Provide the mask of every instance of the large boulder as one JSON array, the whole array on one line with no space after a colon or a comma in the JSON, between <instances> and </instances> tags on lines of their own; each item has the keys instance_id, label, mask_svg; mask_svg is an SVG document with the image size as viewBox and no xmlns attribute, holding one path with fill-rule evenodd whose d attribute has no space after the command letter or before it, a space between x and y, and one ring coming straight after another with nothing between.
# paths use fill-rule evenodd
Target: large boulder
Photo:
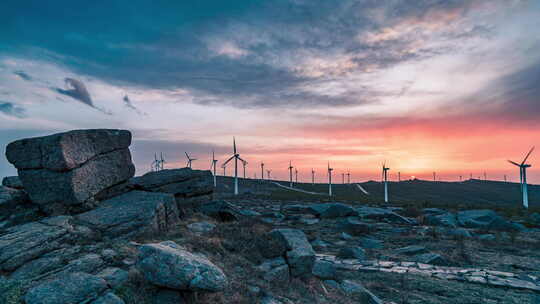
<instances>
[{"instance_id":1,"label":"large boulder","mask_svg":"<svg viewBox=\"0 0 540 304\"><path fill-rule=\"evenodd\" d=\"M179 222L179 215L176 203L173 195L165 193L155 193L140 191L132 191L105 201L96 209L77 215L76 219L82 224L100 232L104 236L111 238L116 238L120 237L125 238L142 235L154 235L167 232Z\"/></svg>"},{"instance_id":2,"label":"large boulder","mask_svg":"<svg viewBox=\"0 0 540 304\"><path fill-rule=\"evenodd\" d=\"M238 220L242 214L241 210L240 210L231 204L225 201L219 200L207 202L200 205L197 209L200 212L221 221L229 221Z\"/></svg>"},{"instance_id":3,"label":"large boulder","mask_svg":"<svg viewBox=\"0 0 540 304\"><path fill-rule=\"evenodd\" d=\"M148 244L140 246L139 250L137 267L141 270L147 280L151 283L157 286L180 290L201 291L215 292L223 290L227 283L227 279L222 270L207 259L201 256L193 254L183 249L178 245L170 240L165 242Z\"/></svg>"},{"instance_id":4,"label":"large boulder","mask_svg":"<svg viewBox=\"0 0 540 304\"><path fill-rule=\"evenodd\" d=\"M129 148L131 141L131 132L124 130L95 129L93 130L77 130L41 137L23 139L10 143L6 149L6 157L18 170L18 174L33 203L38 204L42 210L49 214L64 214L68 212L78 212L91 209L97 204L96 197L102 192L115 185L122 183L134 175L135 169L131 159Z\"/></svg>"},{"instance_id":5,"label":"large boulder","mask_svg":"<svg viewBox=\"0 0 540 304\"><path fill-rule=\"evenodd\" d=\"M372 229L371 225L363 222L358 219L358 218L353 217L350 217L343 219L338 222L337 225L338 230L342 232L345 232L351 235L360 235L369 233Z\"/></svg>"},{"instance_id":6,"label":"large boulder","mask_svg":"<svg viewBox=\"0 0 540 304\"><path fill-rule=\"evenodd\" d=\"M129 187L134 189L153 192L160 192L173 194L180 205L185 200L191 201L200 198L208 201L208 197L212 195L214 189L212 173L208 170L203 171L199 170L193 170L190 168L182 168L180 169L169 169L147 173L139 177L132 178L129 182Z\"/></svg>"},{"instance_id":7,"label":"large boulder","mask_svg":"<svg viewBox=\"0 0 540 304\"><path fill-rule=\"evenodd\" d=\"M493 230L507 230L518 231L523 229L521 225L517 225L506 220L502 217L492 210L485 209L483 210L472 210L462 211L457 213L457 218L459 225L468 228L492 229Z\"/></svg>"},{"instance_id":8,"label":"large boulder","mask_svg":"<svg viewBox=\"0 0 540 304\"><path fill-rule=\"evenodd\" d=\"M274 229L269 233L270 239L281 245L277 246L286 249L285 256L290 269L291 275L297 277L312 273L312 269L315 261L315 253L305 234L301 230L295 229Z\"/></svg>"},{"instance_id":9,"label":"large boulder","mask_svg":"<svg viewBox=\"0 0 540 304\"><path fill-rule=\"evenodd\" d=\"M28 291L24 298L26 304L61 304L84 303L88 303L93 300L97 300L100 296L108 287L106 281L96 276L89 274L80 272L76 272L53 281L47 282L32 288Z\"/></svg>"},{"instance_id":10,"label":"large boulder","mask_svg":"<svg viewBox=\"0 0 540 304\"><path fill-rule=\"evenodd\" d=\"M24 187L22 183L22 182L18 176L7 176L9 177L4 177L2 181L2 186L22 190Z\"/></svg>"}]
</instances>

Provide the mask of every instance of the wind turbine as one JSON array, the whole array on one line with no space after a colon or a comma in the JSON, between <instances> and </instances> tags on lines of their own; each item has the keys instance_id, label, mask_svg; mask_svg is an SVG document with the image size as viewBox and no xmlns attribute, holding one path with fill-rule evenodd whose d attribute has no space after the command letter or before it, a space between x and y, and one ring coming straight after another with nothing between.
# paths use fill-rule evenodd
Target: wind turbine
<instances>
[{"instance_id":1,"label":"wind turbine","mask_svg":"<svg viewBox=\"0 0 540 304\"><path fill-rule=\"evenodd\" d=\"M350 171L348 171L346 175L347 175L347 183L350 184Z\"/></svg>"},{"instance_id":2,"label":"wind turbine","mask_svg":"<svg viewBox=\"0 0 540 304\"><path fill-rule=\"evenodd\" d=\"M192 158L190 157L186 151L185 154L188 160L187 162L187 166L186 167L192 168L192 162L198 159Z\"/></svg>"},{"instance_id":3,"label":"wind turbine","mask_svg":"<svg viewBox=\"0 0 540 304\"><path fill-rule=\"evenodd\" d=\"M215 159L215 153L216 152L212 151L212 157L211 170L213 170L213 175L214 187L218 186L217 185L216 172L216 167L218 160Z\"/></svg>"},{"instance_id":4,"label":"wind turbine","mask_svg":"<svg viewBox=\"0 0 540 304\"><path fill-rule=\"evenodd\" d=\"M328 164L328 175L329 191L329 196L332 196L332 172L333 168L330 168L329 161Z\"/></svg>"},{"instance_id":5,"label":"wind turbine","mask_svg":"<svg viewBox=\"0 0 540 304\"><path fill-rule=\"evenodd\" d=\"M295 167L295 183L298 183L298 171Z\"/></svg>"},{"instance_id":6,"label":"wind turbine","mask_svg":"<svg viewBox=\"0 0 540 304\"><path fill-rule=\"evenodd\" d=\"M293 185L292 172L293 167L294 168L291 163L291 161L290 161L288 169L289 169L290 177L290 186L292 189Z\"/></svg>"},{"instance_id":7,"label":"wind turbine","mask_svg":"<svg viewBox=\"0 0 540 304\"><path fill-rule=\"evenodd\" d=\"M230 161L234 159L235 172L234 175L234 195L238 195L238 160L245 162L245 160L243 160L237 152L235 140L234 136L233 139L233 154L224 164L224 166Z\"/></svg>"},{"instance_id":8,"label":"wind turbine","mask_svg":"<svg viewBox=\"0 0 540 304\"><path fill-rule=\"evenodd\" d=\"M436 181L436 172L433 172L433 180Z\"/></svg>"},{"instance_id":9,"label":"wind turbine","mask_svg":"<svg viewBox=\"0 0 540 304\"><path fill-rule=\"evenodd\" d=\"M311 172L312 176L312 185L314 185L314 181L315 173L314 169L312 168Z\"/></svg>"},{"instance_id":10,"label":"wind turbine","mask_svg":"<svg viewBox=\"0 0 540 304\"><path fill-rule=\"evenodd\" d=\"M267 172L267 179L270 180L271 180L271 170L266 170Z\"/></svg>"},{"instance_id":11,"label":"wind turbine","mask_svg":"<svg viewBox=\"0 0 540 304\"><path fill-rule=\"evenodd\" d=\"M151 171L159 171L160 164L158 158L157 160L157 155L155 152L155 158L153 162L151 164Z\"/></svg>"},{"instance_id":12,"label":"wind turbine","mask_svg":"<svg viewBox=\"0 0 540 304\"><path fill-rule=\"evenodd\" d=\"M264 180L264 162L261 161L261 180Z\"/></svg>"},{"instance_id":13,"label":"wind turbine","mask_svg":"<svg viewBox=\"0 0 540 304\"><path fill-rule=\"evenodd\" d=\"M345 184L345 173L342 173L342 184Z\"/></svg>"},{"instance_id":14,"label":"wind turbine","mask_svg":"<svg viewBox=\"0 0 540 304\"><path fill-rule=\"evenodd\" d=\"M385 203L388 203L388 190L387 175L387 171L391 169L386 167L386 162L384 162L382 168L382 176L384 184L384 197Z\"/></svg>"},{"instance_id":15,"label":"wind turbine","mask_svg":"<svg viewBox=\"0 0 540 304\"><path fill-rule=\"evenodd\" d=\"M533 151L536 148L533 146L524 159L521 164L519 164L510 160L508 160L508 162L519 167L520 169L520 182L521 190L523 197L523 205L527 210L528 208L528 195L527 188L526 173L526 169L530 167L531 167L531 165L525 163L530 155Z\"/></svg>"},{"instance_id":16,"label":"wind turbine","mask_svg":"<svg viewBox=\"0 0 540 304\"><path fill-rule=\"evenodd\" d=\"M248 164L248 162L243 160L242 159L243 171L243 177L245 180L246 176L246 167Z\"/></svg>"},{"instance_id":17,"label":"wind turbine","mask_svg":"<svg viewBox=\"0 0 540 304\"><path fill-rule=\"evenodd\" d=\"M398 182L401 182L400 172L398 172Z\"/></svg>"},{"instance_id":18,"label":"wind turbine","mask_svg":"<svg viewBox=\"0 0 540 304\"><path fill-rule=\"evenodd\" d=\"M223 169L223 176L226 176L226 164L222 164L222 166L221 166Z\"/></svg>"},{"instance_id":19,"label":"wind turbine","mask_svg":"<svg viewBox=\"0 0 540 304\"><path fill-rule=\"evenodd\" d=\"M163 152L159 152L161 159L159 162L160 162L159 166L160 170L163 170L163 164L165 164L165 159L163 159Z\"/></svg>"}]
</instances>

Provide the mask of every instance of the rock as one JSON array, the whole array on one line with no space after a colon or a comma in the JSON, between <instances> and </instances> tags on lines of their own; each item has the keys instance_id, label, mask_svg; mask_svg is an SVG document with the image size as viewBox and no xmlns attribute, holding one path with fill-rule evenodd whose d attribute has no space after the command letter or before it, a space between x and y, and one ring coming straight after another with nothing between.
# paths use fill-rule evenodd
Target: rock
<instances>
[{"instance_id":1,"label":"rock","mask_svg":"<svg viewBox=\"0 0 540 304\"><path fill-rule=\"evenodd\" d=\"M383 241L377 239L371 238L361 238L360 241L360 243L363 248L372 249L381 249L385 246L384 245Z\"/></svg>"},{"instance_id":2,"label":"rock","mask_svg":"<svg viewBox=\"0 0 540 304\"><path fill-rule=\"evenodd\" d=\"M478 239L484 241L495 241L496 239L495 235L491 234L484 234L477 236Z\"/></svg>"},{"instance_id":3,"label":"rock","mask_svg":"<svg viewBox=\"0 0 540 304\"><path fill-rule=\"evenodd\" d=\"M354 238L349 234L345 232L341 232L340 234L340 238L343 240L350 240Z\"/></svg>"},{"instance_id":4,"label":"rock","mask_svg":"<svg viewBox=\"0 0 540 304\"><path fill-rule=\"evenodd\" d=\"M11 188L20 190L24 189L22 182L18 176L9 176L3 178L2 183L3 186Z\"/></svg>"},{"instance_id":5,"label":"rock","mask_svg":"<svg viewBox=\"0 0 540 304\"><path fill-rule=\"evenodd\" d=\"M471 238L472 236L472 235L469 230L468 230L464 228L458 228L454 229L448 229L446 232L447 235L453 236L459 238Z\"/></svg>"},{"instance_id":6,"label":"rock","mask_svg":"<svg viewBox=\"0 0 540 304\"><path fill-rule=\"evenodd\" d=\"M311 242L312 246L315 248L320 249L324 249L331 245L329 243L324 241L320 239L315 239L315 240Z\"/></svg>"},{"instance_id":7,"label":"rock","mask_svg":"<svg viewBox=\"0 0 540 304\"><path fill-rule=\"evenodd\" d=\"M125 302L112 292L107 292L107 293L96 300L90 303L91 304L124 304ZM180 304L182 302L175 302Z\"/></svg>"},{"instance_id":8,"label":"rock","mask_svg":"<svg viewBox=\"0 0 540 304\"><path fill-rule=\"evenodd\" d=\"M311 274L315 258L315 253L303 232L297 229L274 229L269 234L271 238L282 244L287 250L285 254L287 262L290 268L291 274L294 277L302 276L307 274Z\"/></svg>"},{"instance_id":9,"label":"rock","mask_svg":"<svg viewBox=\"0 0 540 304\"><path fill-rule=\"evenodd\" d=\"M121 286L128 281L128 272L122 269L115 267L109 267L102 270L102 271L97 274L97 276L105 280L112 288L116 288Z\"/></svg>"},{"instance_id":10,"label":"rock","mask_svg":"<svg viewBox=\"0 0 540 304\"><path fill-rule=\"evenodd\" d=\"M442 209L436 208L425 208L421 210L423 211L422 212L427 215L438 215L446 213L446 211Z\"/></svg>"},{"instance_id":11,"label":"rock","mask_svg":"<svg viewBox=\"0 0 540 304\"><path fill-rule=\"evenodd\" d=\"M179 220L179 216L177 206L173 196L165 193L154 193L139 191L133 191L117 197L104 201L99 208L77 215L76 219L84 225L101 232L102 235L111 238L125 237L125 238L139 235L143 235L165 233L175 226Z\"/></svg>"},{"instance_id":12,"label":"rock","mask_svg":"<svg viewBox=\"0 0 540 304\"><path fill-rule=\"evenodd\" d=\"M320 222L320 219L316 218L301 217L298 221L303 224L308 225L312 225L316 224Z\"/></svg>"},{"instance_id":13,"label":"rock","mask_svg":"<svg viewBox=\"0 0 540 304\"><path fill-rule=\"evenodd\" d=\"M101 293L107 289L107 283L102 279L93 275L85 273L73 273L61 278L53 281L47 282L32 288L28 291L24 298L26 304L66 304L88 302L98 298Z\"/></svg>"},{"instance_id":14,"label":"rock","mask_svg":"<svg viewBox=\"0 0 540 304\"><path fill-rule=\"evenodd\" d=\"M316 260L313 267L312 271L313 275L322 279L335 279L336 275L336 269L333 263L332 263L328 261L320 260Z\"/></svg>"},{"instance_id":15,"label":"rock","mask_svg":"<svg viewBox=\"0 0 540 304\"><path fill-rule=\"evenodd\" d=\"M341 220L337 223L337 227L339 231L349 233L347 234L356 235L360 235L369 233L372 230L370 225L366 223L362 222L358 219L353 217L349 217Z\"/></svg>"},{"instance_id":16,"label":"rock","mask_svg":"<svg viewBox=\"0 0 540 304\"><path fill-rule=\"evenodd\" d=\"M415 223L415 222L392 211L387 209L382 208L366 207L361 207L356 209L359 216L363 218L372 219L380 221L387 221L392 223L401 224L406 224L411 225Z\"/></svg>"},{"instance_id":17,"label":"rock","mask_svg":"<svg viewBox=\"0 0 540 304\"><path fill-rule=\"evenodd\" d=\"M49 214L61 214L67 212L77 212L95 207L96 203L95 197L108 188L128 180L134 175L135 170L128 147L131 142L131 132L124 130L118 130L97 129L95 130L78 130L46 136L19 140L9 144L6 149L6 157L18 170L18 174L33 203L39 205L42 210Z\"/></svg>"},{"instance_id":18,"label":"rock","mask_svg":"<svg viewBox=\"0 0 540 304\"><path fill-rule=\"evenodd\" d=\"M468 228L476 228L485 229L502 230L519 231L523 230L523 227L510 222L506 220L492 210L486 210L470 210L458 212L457 217L459 225Z\"/></svg>"},{"instance_id":19,"label":"rock","mask_svg":"<svg viewBox=\"0 0 540 304\"><path fill-rule=\"evenodd\" d=\"M365 250L359 247L344 247L339 251L338 256L338 257L346 259L355 259L364 260L366 256Z\"/></svg>"},{"instance_id":20,"label":"rock","mask_svg":"<svg viewBox=\"0 0 540 304\"><path fill-rule=\"evenodd\" d=\"M179 169L169 169L152 172L149 172L139 177L132 178L129 182L129 187L138 190L167 193L173 194L181 206L185 199L192 199L198 197L206 198L213 193L214 190L212 173L208 170L193 170L190 168L183 168Z\"/></svg>"},{"instance_id":21,"label":"rock","mask_svg":"<svg viewBox=\"0 0 540 304\"><path fill-rule=\"evenodd\" d=\"M540 213L533 213L529 215L528 220L529 223L535 226L540 226Z\"/></svg>"},{"instance_id":22,"label":"rock","mask_svg":"<svg viewBox=\"0 0 540 304\"><path fill-rule=\"evenodd\" d=\"M340 286L338 282L334 280L324 280L324 284L329 287L337 289L341 287Z\"/></svg>"},{"instance_id":23,"label":"rock","mask_svg":"<svg viewBox=\"0 0 540 304\"><path fill-rule=\"evenodd\" d=\"M16 225L25 223L33 220L37 220L41 215L37 206L32 205L28 196L25 191L13 188L2 186L0 186L0 222L4 222L4 224L0 224L0 229L10 227Z\"/></svg>"},{"instance_id":24,"label":"rock","mask_svg":"<svg viewBox=\"0 0 540 304\"><path fill-rule=\"evenodd\" d=\"M409 255L413 255L427 253L427 249L425 247L416 245L410 245L412 246L408 246L396 249L395 252L398 254Z\"/></svg>"},{"instance_id":25,"label":"rock","mask_svg":"<svg viewBox=\"0 0 540 304\"><path fill-rule=\"evenodd\" d=\"M284 258L282 257L278 257L276 258L267 260L262 263L258 266L257 267L260 271L265 272L267 272L274 268L278 267L279 266L286 265L286 262Z\"/></svg>"},{"instance_id":26,"label":"rock","mask_svg":"<svg viewBox=\"0 0 540 304\"><path fill-rule=\"evenodd\" d=\"M73 228L70 216L60 216L50 218L37 222L33 222L8 228L4 232L0 232L0 270L12 271L29 261L38 258L44 254L58 249L73 236L69 233Z\"/></svg>"},{"instance_id":27,"label":"rock","mask_svg":"<svg viewBox=\"0 0 540 304\"><path fill-rule=\"evenodd\" d=\"M266 282L271 282L281 284L289 282L290 277L289 276L289 269L288 265L281 265L267 272L264 276L264 280L268 281Z\"/></svg>"},{"instance_id":28,"label":"rock","mask_svg":"<svg viewBox=\"0 0 540 304\"><path fill-rule=\"evenodd\" d=\"M303 214L310 212L310 206L299 204L294 204L292 205L287 205L283 206L283 210L284 212L301 213L305 213Z\"/></svg>"},{"instance_id":29,"label":"rock","mask_svg":"<svg viewBox=\"0 0 540 304\"><path fill-rule=\"evenodd\" d=\"M101 251L101 255L107 262L112 263L117 260L117 259L119 256L115 250L111 249L104 249Z\"/></svg>"},{"instance_id":30,"label":"rock","mask_svg":"<svg viewBox=\"0 0 540 304\"><path fill-rule=\"evenodd\" d=\"M197 223L192 223L187 225L188 229L196 233L206 233L210 232L215 229L216 225L206 222L195 222Z\"/></svg>"},{"instance_id":31,"label":"rock","mask_svg":"<svg viewBox=\"0 0 540 304\"><path fill-rule=\"evenodd\" d=\"M180 290L203 291L214 292L223 290L227 283L227 279L222 270L207 259L201 256L195 255L183 249L176 243L169 241L158 243L146 244L139 247L138 261L137 266L141 271L149 282L158 286L163 287Z\"/></svg>"},{"instance_id":32,"label":"rock","mask_svg":"<svg viewBox=\"0 0 540 304\"><path fill-rule=\"evenodd\" d=\"M309 207L308 211L322 218L331 218L344 217L356 214L355 210L351 207L347 205L340 203L326 203L322 204L316 204Z\"/></svg>"},{"instance_id":33,"label":"rock","mask_svg":"<svg viewBox=\"0 0 540 304\"><path fill-rule=\"evenodd\" d=\"M198 206L197 210L202 213L212 217L218 220L226 222L229 221L238 220L242 211L239 210L231 204L225 201L212 201L210 202L204 203Z\"/></svg>"},{"instance_id":34,"label":"rock","mask_svg":"<svg viewBox=\"0 0 540 304\"><path fill-rule=\"evenodd\" d=\"M458 224L457 219L455 215L447 212L447 213L440 214L428 215L424 218L426 223L426 224L434 226L443 226L445 227L456 228Z\"/></svg>"},{"instance_id":35,"label":"rock","mask_svg":"<svg viewBox=\"0 0 540 304\"><path fill-rule=\"evenodd\" d=\"M165 289L160 288L156 293L153 298L153 303L156 304L182 304L187 303L184 299L181 293L177 290Z\"/></svg>"},{"instance_id":36,"label":"rock","mask_svg":"<svg viewBox=\"0 0 540 304\"><path fill-rule=\"evenodd\" d=\"M360 303L371 304L383 304L384 302L379 298L372 293L359 283L352 281L348 280L344 280L340 285L341 288L345 294L350 295L354 297L360 301Z\"/></svg>"},{"instance_id":37,"label":"rock","mask_svg":"<svg viewBox=\"0 0 540 304\"><path fill-rule=\"evenodd\" d=\"M416 255L414 258L415 261L419 263L436 265L440 266L444 266L448 265L447 261L441 256L437 254L431 253L426 253L424 254Z\"/></svg>"},{"instance_id":38,"label":"rock","mask_svg":"<svg viewBox=\"0 0 540 304\"><path fill-rule=\"evenodd\" d=\"M260 304L283 304L283 302L271 296L267 295L268 296L264 296L260 301Z\"/></svg>"}]
</instances>

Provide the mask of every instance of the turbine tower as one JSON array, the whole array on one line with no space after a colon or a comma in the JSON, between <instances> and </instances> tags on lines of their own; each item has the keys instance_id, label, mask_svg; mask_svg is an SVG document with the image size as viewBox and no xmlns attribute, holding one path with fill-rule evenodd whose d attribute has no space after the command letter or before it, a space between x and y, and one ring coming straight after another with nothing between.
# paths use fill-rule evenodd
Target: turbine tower
<instances>
[{"instance_id":1,"label":"turbine tower","mask_svg":"<svg viewBox=\"0 0 540 304\"><path fill-rule=\"evenodd\" d=\"M151 171L159 171L159 160L157 159L157 155L155 152L155 158L153 162L152 160L151 167Z\"/></svg>"},{"instance_id":2,"label":"turbine tower","mask_svg":"<svg viewBox=\"0 0 540 304\"><path fill-rule=\"evenodd\" d=\"M330 168L329 161L328 164L328 175L329 191L329 196L332 196L332 172L333 168Z\"/></svg>"},{"instance_id":3,"label":"turbine tower","mask_svg":"<svg viewBox=\"0 0 540 304\"><path fill-rule=\"evenodd\" d=\"M398 172L398 182L401 182L401 179L400 172Z\"/></svg>"},{"instance_id":4,"label":"turbine tower","mask_svg":"<svg viewBox=\"0 0 540 304\"><path fill-rule=\"evenodd\" d=\"M186 151L185 154L188 160L187 163L186 167L192 168L192 162L198 159L192 158L190 157Z\"/></svg>"},{"instance_id":5,"label":"turbine tower","mask_svg":"<svg viewBox=\"0 0 540 304\"><path fill-rule=\"evenodd\" d=\"M230 161L234 159L235 172L234 173L234 195L238 195L238 162L239 160L243 162L245 162L240 156L237 152L235 140L234 136L233 138L233 155L222 165L224 166Z\"/></svg>"},{"instance_id":6,"label":"turbine tower","mask_svg":"<svg viewBox=\"0 0 540 304\"><path fill-rule=\"evenodd\" d=\"M163 170L164 169L164 165L165 161L163 155L162 151L161 153L160 151L160 170Z\"/></svg>"},{"instance_id":7,"label":"turbine tower","mask_svg":"<svg viewBox=\"0 0 540 304\"><path fill-rule=\"evenodd\" d=\"M290 177L290 186L292 189L293 185L292 170L294 167L292 165L291 161L290 161L288 169L289 169Z\"/></svg>"},{"instance_id":8,"label":"turbine tower","mask_svg":"<svg viewBox=\"0 0 540 304\"><path fill-rule=\"evenodd\" d=\"M295 167L295 183L298 183L298 171Z\"/></svg>"},{"instance_id":9,"label":"turbine tower","mask_svg":"<svg viewBox=\"0 0 540 304\"><path fill-rule=\"evenodd\" d=\"M347 183L350 184L350 172L349 169L346 175L347 175Z\"/></svg>"},{"instance_id":10,"label":"turbine tower","mask_svg":"<svg viewBox=\"0 0 540 304\"><path fill-rule=\"evenodd\" d=\"M267 179L270 180L271 180L271 170L267 170L269 169L265 170L267 171Z\"/></svg>"},{"instance_id":11,"label":"turbine tower","mask_svg":"<svg viewBox=\"0 0 540 304\"><path fill-rule=\"evenodd\" d=\"M384 197L385 203L388 203L388 186L387 179L388 175L387 172L391 169L386 167L386 163L384 161L382 168L382 176L384 184Z\"/></svg>"},{"instance_id":12,"label":"turbine tower","mask_svg":"<svg viewBox=\"0 0 540 304\"><path fill-rule=\"evenodd\" d=\"M216 171L217 163L218 162L215 158L215 153L216 152L212 151L212 157L211 169L213 172L213 177L214 187L218 186L217 185Z\"/></svg>"},{"instance_id":13,"label":"turbine tower","mask_svg":"<svg viewBox=\"0 0 540 304\"><path fill-rule=\"evenodd\" d=\"M248 164L248 162L243 160L242 159L243 171L243 178L246 179L246 167Z\"/></svg>"},{"instance_id":14,"label":"turbine tower","mask_svg":"<svg viewBox=\"0 0 540 304\"><path fill-rule=\"evenodd\" d=\"M311 172L312 178L312 185L314 185L314 181L315 173L314 169L312 168Z\"/></svg>"},{"instance_id":15,"label":"turbine tower","mask_svg":"<svg viewBox=\"0 0 540 304\"><path fill-rule=\"evenodd\" d=\"M435 183L436 180L436 172L433 172L433 179Z\"/></svg>"},{"instance_id":16,"label":"turbine tower","mask_svg":"<svg viewBox=\"0 0 540 304\"><path fill-rule=\"evenodd\" d=\"M345 184L345 173L342 173L342 184Z\"/></svg>"},{"instance_id":17,"label":"turbine tower","mask_svg":"<svg viewBox=\"0 0 540 304\"><path fill-rule=\"evenodd\" d=\"M264 180L264 162L261 162L261 180Z\"/></svg>"},{"instance_id":18,"label":"turbine tower","mask_svg":"<svg viewBox=\"0 0 540 304\"><path fill-rule=\"evenodd\" d=\"M226 164L222 164L222 166L221 166L223 169L223 176L226 176Z\"/></svg>"},{"instance_id":19,"label":"turbine tower","mask_svg":"<svg viewBox=\"0 0 540 304\"><path fill-rule=\"evenodd\" d=\"M524 208L528 209L528 195L527 188L526 173L526 169L532 166L530 164L526 164L526 162L528 158L535 148L533 146L524 159L521 164L519 164L510 160L508 160L508 162L519 167L520 169L520 182L521 190L523 198L523 204Z\"/></svg>"}]
</instances>

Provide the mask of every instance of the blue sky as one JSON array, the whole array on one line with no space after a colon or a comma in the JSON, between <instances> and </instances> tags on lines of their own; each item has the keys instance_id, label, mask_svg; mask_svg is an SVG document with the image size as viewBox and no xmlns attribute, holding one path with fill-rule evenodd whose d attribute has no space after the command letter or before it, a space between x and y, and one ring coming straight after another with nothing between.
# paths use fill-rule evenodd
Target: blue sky
<instances>
[{"instance_id":1,"label":"blue sky","mask_svg":"<svg viewBox=\"0 0 540 304\"><path fill-rule=\"evenodd\" d=\"M375 178L383 158L414 176L429 176L432 170L443 172L450 179L487 170L500 179L503 174L518 175L504 163L506 158L518 158L540 138L538 125L540 80L540 5L538 1L513 0L399 1L352 0L334 1L273 1L200 1L196 4L167 1L99 1L84 3L69 1L9 1L2 4L0 21L0 147L19 137L34 136L79 128L127 128L134 133L133 155L140 174L145 172L154 152L164 151L171 167L184 165L183 150L196 154L201 169L209 167L210 150L215 149L221 159L229 153L231 137L235 134L255 173L256 163L263 160L274 169L276 177L285 176L288 160L292 159L303 170L321 167L330 159L341 171L349 169L360 179ZM4 159L0 163L0 175L14 174L14 169ZM533 166L532 178L540 179Z\"/></svg>"}]
</instances>

